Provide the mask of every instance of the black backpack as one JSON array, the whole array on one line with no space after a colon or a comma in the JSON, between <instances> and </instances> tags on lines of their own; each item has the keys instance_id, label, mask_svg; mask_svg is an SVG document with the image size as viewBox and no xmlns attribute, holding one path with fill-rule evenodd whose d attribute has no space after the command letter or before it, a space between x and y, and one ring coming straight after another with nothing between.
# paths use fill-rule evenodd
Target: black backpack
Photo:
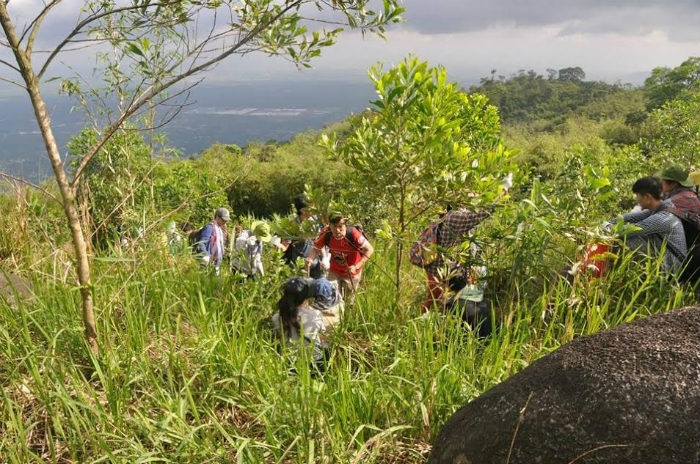
<instances>
[{"instance_id":1,"label":"black backpack","mask_svg":"<svg viewBox=\"0 0 700 464\"><path fill-rule=\"evenodd\" d=\"M700 280L700 232L693 223L685 219L681 219L684 231L688 252L687 256L683 264L683 270L679 278L680 281L684 282L688 282L694 285Z\"/></svg>"},{"instance_id":2,"label":"black backpack","mask_svg":"<svg viewBox=\"0 0 700 464\"><path fill-rule=\"evenodd\" d=\"M199 254L198 246L201 241L201 236L205 226L201 227L201 228L190 233L188 237L188 242L194 254Z\"/></svg>"}]
</instances>

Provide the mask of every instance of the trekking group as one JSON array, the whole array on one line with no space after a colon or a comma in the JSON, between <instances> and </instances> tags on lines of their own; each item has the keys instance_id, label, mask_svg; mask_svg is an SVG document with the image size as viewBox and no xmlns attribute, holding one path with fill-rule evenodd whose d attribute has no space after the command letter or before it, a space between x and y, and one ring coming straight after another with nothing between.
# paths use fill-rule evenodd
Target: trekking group
<instances>
[{"instance_id":1,"label":"trekking group","mask_svg":"<svg viewBox=\"0 0 700 464\"><path fill-rule=\"evenodd\" d=\"M231 271L251 279L263 275L263 244L270 244L281 253L283 260L294 269L303 270L303 274L285 280L272 322L284 340L298 346L310 346L313 351L312 358L317 368L322 370L326 352L323 332L338 323L345 307L353 305L364 267L375 251L360 226L349 224L345 214L333 210L326 215L324 224L312 212L308 199L302 194L294 198L295 215L293 221L305 234L282 238L272 235L269 224L256 220L248 230L236 225L230 238L227 229L232 217L225 207L216 210L213 219L202 228L190 234L190 241L203 268L218 276L228 244L231 243ZM682 281L695 285L700 278L700 202L697 190L686 169L671 165L655 176L641 177L630 187L638 205L633 210L607 221L602 228L618 237L613 251L628 250L636 256L661 259L662 271ZM495 325L492 309L484 293L487 269L481 261L479 247L472 243L469 248L471 257L465 261L450 252L467 240L475 227L491 216L500 198L492 206L474 211L461 207L451 208L426 227L409 249L409 262L425 270L427 291L420 308L425 315L455 311L480 336L487 336ZM586 264L577 263L568 273L568 278L586 271ZM508 176L504 182L503 194L507 193L512 179Z\"/></svg>"}]
</instances>

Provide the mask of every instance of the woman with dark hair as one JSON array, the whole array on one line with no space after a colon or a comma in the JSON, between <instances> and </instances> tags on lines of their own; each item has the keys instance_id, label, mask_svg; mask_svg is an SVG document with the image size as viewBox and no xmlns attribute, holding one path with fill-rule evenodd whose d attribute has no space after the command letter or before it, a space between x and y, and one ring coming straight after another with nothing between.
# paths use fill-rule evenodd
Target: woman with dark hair
<instances>
[{"instance_id":1,"label":"woman with dark hair","mask_svg":"<svg viewBox=\"0 0 700 464\"><path fill-rule=\"evenodd\" d=\"M272 316L272 323L279 331L284 340L295 345L312 347L311 355L315 365L319 370L323 370L326 357L326 346L323 340L322 332L336 322L343 306L339 291L335 285L324 278L316 279L301 277L292 277L285 282L282 287L282 295L277 304L278 313Z\"/></svg>"}]
</instances>

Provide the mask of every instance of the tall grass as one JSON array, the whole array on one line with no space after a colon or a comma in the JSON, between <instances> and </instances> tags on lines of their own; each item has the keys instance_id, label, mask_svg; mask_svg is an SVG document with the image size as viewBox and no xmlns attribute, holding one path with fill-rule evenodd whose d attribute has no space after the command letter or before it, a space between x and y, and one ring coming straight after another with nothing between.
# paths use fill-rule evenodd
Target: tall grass
<instances>
[{"instance_id":1,"label":"tall grass","mask_svg":"<svg viewBox=\"0 0 700 464\"><path fill-rule=\"evenodd\" d=\"M101 351L95 358L83 341L78 290L51 266L32 285L34 297L0 300L0 379L3 385L0 404L0 463L124 462L357 463L424 463L438 429L457 408L573 338L694 301L692 294L663 278L656 267L623 260L606 279L543 280L540 294L517 291L524 286L533 287L528 275L508 281L508 295L499 294L496 309L500 326L492 337L480 341L452 315L418 318L424 283L419 269L405 269L406 297L397 304L386 269L392 269L392 256L378 245L372 265L368 267L356 304L329 337L333 355L323 377L308 369L310 359L302 352L298 357L286 357L269 324L281 282L291 272L276 261L269 261L265 278L247 282L224 273L220 281L201 273L191 258L139 253L95 262L95 287Z\"/></svg>"}]
</instances>

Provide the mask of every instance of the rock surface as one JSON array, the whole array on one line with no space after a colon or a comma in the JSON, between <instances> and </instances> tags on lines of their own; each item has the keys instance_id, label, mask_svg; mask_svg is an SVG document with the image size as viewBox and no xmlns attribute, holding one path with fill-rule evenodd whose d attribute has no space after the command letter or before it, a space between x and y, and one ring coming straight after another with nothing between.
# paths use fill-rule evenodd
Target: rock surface
<instances>
[{"instance_id":1,"label":"rock surface","mask_svg":"<svg viewBox=\"0 0 700 464\"><path fill-rule=\"evenodd\" d=\"M650 317L575 340L544 357L461 408L446 422L435 441L429 463L512 464L624 463L649 464L700 463L700 308L692 307Z\"/></svg>"},{"instance_id":2,"label":"rock surface","mask_svg":"<svg viewBox=\"0 0 700 464\"><path fill-rule=\"evenodd\" d=\"M24 279L15 274L0 272L0 301L4 300L9 304L14 306L16 303L16 295L20 298L27 298L31 293L30 287Z\"/></svg>"}]
</instances>

